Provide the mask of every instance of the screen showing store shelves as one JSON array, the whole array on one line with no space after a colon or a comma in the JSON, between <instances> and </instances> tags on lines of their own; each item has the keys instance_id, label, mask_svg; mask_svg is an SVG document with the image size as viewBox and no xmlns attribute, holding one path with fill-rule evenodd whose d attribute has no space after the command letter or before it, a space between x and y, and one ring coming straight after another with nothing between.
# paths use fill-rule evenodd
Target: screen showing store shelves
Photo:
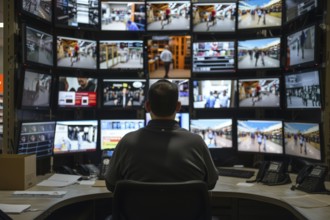
<instances>
[{"instance_id":1,"label":"screen showing store shelves","mask_svg":"<svg viewBox=\"0 0 330 220\"><path fill-rule=\"evenodd\" d=\"M190 31L190 10L191 1L184 1L180 0L176 1L172 1L146 0L147 22L147 30L150 31Z\"/></svg>"},{"instance_id":2,"label":"screen showing store shelves","mask_svg":"<svg viewBox=\"0 0 330 220\"><path fill-rule=\"evenodd\" d=\"M49 22L53 21L52 20L52 15L53 7L52 3L54 3L50 0L41 0L37 1L27 0L23 0L19 2L21 2L23 11L24 12L31 15L46 21Z\"/></svg>"},{"instance_id":3,"label":"screen showing store shelves","mask_svg":"<svg viewBox=\"0 0 330 220\"><path fill-rule=\"evenodd\" d=\"M100 65L100 69L121 70L132 70L139 71L143 70L143 40L117 40L115 41L100 41Z\"/></svg>"},{"instance_id":4,"label":"screen showing store shelves","mask_svg":"<svg viewBox=\"0 0 330 220\"><path fill-rule=\"evenodd\" d=\"M97 106L97 78L79 77L72 77L60 76L59 79L58 102L58 107L88 108Z\"/></svg>"},{"instance_id":5,"label":"screen showing store shelves","mask_svg":"<svg viewBox=\"0 0 330 220\"><path fill-rule=\"evenodd\" d=\"M177 112L174 120L176 120L179 124L180 127L185 129L188 130L190 129L189 125L190 121L189 122L190 118L190 117L189 113L185 112L178 112L178 114ZM146 125L148 124L151 119L151 117L150 113L147 112L146 115Z\"/></svg>"},{"instance_id":6,"label":"screen showing store shelves","mask_svg":"<svg viewBox=\"0 0 330 220\"><path fill-rule=\"evenodd\" d=\"M319 74L319 70L310 70L312 71L307 71L290 74L286 74L285 77L286 104L287 108L299 108L303 109L312 108L318 109L321 108L321 92Z\"/></svg>"},{"instance_id":7,"label":"screen showing store shelves","mask_svg":"<svg viewBox=\"0 0 330 220\"><path fill-rule=\"evenodd\" d=\"M101 29L105 31L145 31L146 19L145 4L144 0L138 0L134 1L101 1Z\"/></svg>"},{"instance_id":8,"label":"screen showing store shelves","mask_svg":"<svg viewBox=\"0 0 330 220\"><path fill-rule=\"evenodd\" d=\"M50 106L51 88L52 81L52 77L50 74L42 73L41 71L27 70L26 70L24 75L23 90L22 94L21 107L24 108L29 108L38 109L47 108L47 110Z\"/></svg>"},{"instance_id":9,"label":"screen showing store shelves","mask_svg":"<svg viewBox=\"0 0 330 220\"><path fill-rule=\"evenodd\" d=\"M58 36L57 39L57 66L60 67L72 68L87 69L97 69L97 56L96 49L97 45L95 40L89 40L83 39L73 38Z\"/></svg>"},{"instance_id":10,"label":"screen showing store shelves","mask_svg":"<svg viewBox=\"0 0 330 220\"><path fill-rule=\"evenodd\" d=\"M261 108L265 107L280 108L280 90L281 92L280 82L279 78L256 78L254 79L238 79L238 94L239 96L238 107L246 107L257 108L255 107Z\"/></svg>"},{"instance_id":11,"label":"screen showing store shelves","mask_svg":"<svg viewBox=\"0 0 330 220\"><path fill-rule=\"evenodd\" d=\"M140 128L144 127L145 122L144 119L105 119L100 121L101 125L101 129L100 134L101 138L100 142L101 150L108 150L115 149L115 148L118 143L127 133L138 130Z\"/></svg>"},{"instance_id":12,"label":"screen showing store shelves","mask_svg":"<svg viewBox=\"0 0 330 220\"><path fill-rule=\"evenodd\" d=\"M317 160L321 161L320 126L318 123L302 122L284 122L284 126L285 148L285 154L295 156L295 157L306 158Z\"/></svg>"},{"instance_id":13,"label":"screen showing store shelves","mask_svg":"<svg viewBox=\"0 0 330 220\"><path fill-rule=\"evenodd\" d=\"M96 151L97 144L98 130L98 120L73 120L71 121L57 121L56 124L54 144L53 150L54 154L60 154L82 152L87 152Z\"/></svg>"},{"instance_id":14,"label":"screen showing store shelves","mask_svg":"<svg viewBox=\"0 0 330 220\"><path fill-rule=\"evenodd\" d=\"M26 25L25 42L25 61L49 66L53 66L53 36L50 34L34 28L27 26Z\"/></svg>"},{"instance_id":15,"label":"screen showing store shelves","mask_svg":"<svg viewBox=\"0 0 330 220\"><path fill-rule=\"evenodd\" d=\"M215 41L213 42L193 42L193 59L192 64L193 68L192 71L197 73L200 72L213 73L233 71L235 70L235 52L236 54L235 45L235 41Z\"/></svg>"},{"instance_id":16,"label":"screen showing store shelves","mask_svg":"<svg viewBox=\"0 0 330 220\"><path fill-rule=\"evenodd\" d=\"M235 107L235 98L236 80L193 80L193 109L205 109L226 108L231 108Z\"/></svg>"},{"instance_id":17,"label":"screen showing store shelves","mask_svg":"<svg viewBox=\"0 0 330 220\"><path fill-rule=\"evenodd\" d=\"M274 38L255 39L249 40L239 40L238 43L238 69L251 69L280 68L281 41L279 37Z\"/></svg>"},{"instance_id":18,"label":"screen showing store shelves","mask_svg":"<svg viewBox=\"0 0 330 220\"><path fill-rule=\"evenodd\" d=\"M55 129L55 121L44 121L42 122L22 122L20 125L20 130L18 138L19 138L18 143L17 154L36 154L36 157L39 158L50 156L52 156L53 152L53 148Z\"/></svg>"},{"instance_id":19,"label":"screen showing store shelves","mask_svg":"<svg viewBox=\"0 0 330 220\"><path fill-rule=\"evenodd\" d=\"M267 153L274 154L283 154L283 125L282 121L252 120L237 120L237 139L238 151L241 152Z\"/></svg>"},{"instance_id":20,"label":"screen showing store shelves","mask_svg":"<svg viewBox=\"0 0 330 220\"><path fill-rule=\"evenodd\" d=\"M236 0L214 1L211 0L207 1L199 0L193 2L192 5L193 32L201 33L218 32L234 32L236 28Z\"/></svg>"},{"instance_id":21,"label":"screen showing store shelves","mask_svg":"<svg viewBox=\"0 0 330 220\"><path fill-rule=\"evenodd\" d=\"M209 148L231 148L233 147L232 136L232 119L227 119L213 118L211 119L191 119L190 122L190 131L201 136Z\"/></svg>"}]
</instances>

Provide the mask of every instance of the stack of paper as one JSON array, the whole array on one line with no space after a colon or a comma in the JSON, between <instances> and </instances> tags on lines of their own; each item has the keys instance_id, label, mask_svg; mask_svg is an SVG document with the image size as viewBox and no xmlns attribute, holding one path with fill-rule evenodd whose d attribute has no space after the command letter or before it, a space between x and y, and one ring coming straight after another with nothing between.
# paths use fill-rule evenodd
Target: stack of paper
<instances>
[{"instance_id":1,"label":"stack of paper","mask_svg":"<svg viewBox=\"0 0 330 220\"><path fill-rule=\"evenodd\" d=\"M62 197L68 192L64 191L14 191L13 194L13 196L37 197Z\"/></svg>"},{"instance_id":2,"label":"stack of paper","mask_svg":"<svg viewBox=\"0 0 330 220\"><path fill-rule=\"evenodd\" d=\"M59 187L62 187L74 184L75 183L76 183L81 176L77 175L58 174L57 174L55 174L48 178L48 179L43 181L36 185L41 186Z\"/></svg>"},{"instance_id":3,"label":"stack of paper","mask_svg":"<svg viewBox=\"0 0 330 220\"><path fill-rule=\"evenodd\" d=\"M21 213L31 207L31 205L29 204L1 204L0 202L0 210L1 210L6 213L10 214L11 213Z\"/></svg>"}]
</instances>

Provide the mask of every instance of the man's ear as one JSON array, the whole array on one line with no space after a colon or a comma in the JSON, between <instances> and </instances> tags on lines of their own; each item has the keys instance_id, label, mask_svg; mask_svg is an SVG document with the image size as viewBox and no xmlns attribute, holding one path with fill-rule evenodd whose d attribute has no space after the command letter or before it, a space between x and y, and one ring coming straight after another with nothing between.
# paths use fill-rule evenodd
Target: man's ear
<instances>
[{"instance_id":1,"label":"man's ear","mask_svg":"<svg viewBox=\"0 0 330 220\"><path fill-rule=\"evenodd\" d=\"M151 102L147 101L145 103L145 108L147 112L150 112L151 110L150 103Z\"/></svg>"},{"instance_id":2,"label":"man's ear","mask_svg":"<svg viewBox=\"0 0 330 220\"><path fill-rule=\"evenodd\" d=\"M176 112L179 112L181 108L181 103L182 102L178 101L176 107Z\"/></svg>"}]
</instances>

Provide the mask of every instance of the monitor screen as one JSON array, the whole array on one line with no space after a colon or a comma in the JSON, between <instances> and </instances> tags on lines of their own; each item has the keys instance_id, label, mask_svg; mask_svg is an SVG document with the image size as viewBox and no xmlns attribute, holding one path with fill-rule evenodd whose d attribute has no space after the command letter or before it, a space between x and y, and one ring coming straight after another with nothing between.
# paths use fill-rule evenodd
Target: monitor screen
<instances>
[{"instance_id":1,"label":"monitor screen","mask_svg":"<svg viewBox=\"0 0 330 220\"><path fill-rule=\"evenodd\" d=\"M150 78L189 78L191 74L191 35L163 36L157 36L148 36L146 41L147 43L148 71Z\"/></svg>"},{"instance_id":2,"label":"monitor screen","mask_svg":"<svg viewBox=\"0 0 330 220\"><path fill-rule=\"evenodd\" d=\"M304 72L298 73L285 75L285 82L286 102L287 108L321 108L321 91L320 86L319 71L315 70L313 71Z\"/></svg>"},{"instance_id":3,"label":"monitor screen","mask_svg":"<svg viewBox=\"0 0 330 220\"><path fill-rule=\"evenodd\" d=\"M190 131L201 136L209 148L231 148L233 147L232 138L232 119L221 119L215 118L213 119L191 119L190 124Z\"/></svg>"},{"instance_id":4,"label":"monitor screen","mask_svg":"<svg viewBox=\"0 0 330 220\"><path fill-rule=\"evenodd\" d=\"M215 73L227 71L234 71L235 65L235 52L236 54L235 45L235 41L222 41L218 42L193 42L193 59L192 63L193 67L192 72L200 72Z\"/></svg>"},{"instance_id":5,"label":"monitor screen","mask_svg":"<svg viewBox=\"0 0 330 220\"><path fill-rule=\"evenodd\" d=\"M189 106L189 79L169 79L167 80L178 85L179 93L179 101L180 101L182 106ZM150 87L150 86L159 80L160 79L150 79L149 82L149 89Z\"/></svg>"},{"instance_id":6,"label":"monitor screen","mask_svg":"<svg viewBox=\"0 0 330 220\"><path fill-rule=\"evenodd\" d=\"M238 41L238 69L251 69L274 68L280 68L281 41L279 37L273 38L258 39L250 40L242 40Z\"/></svg>"},{"instance_id":7,"label":"monitor screen","mask_svg":"<svg viewBox=\"0 0 330 220\"><path fill-rule=\"evenodd\" d=\"M57 121L56 124L55 133L54 146L53 150L54 154L72 153L77 152L84 152L95 151L97 146L98 126L98 120L76 120L74 121Z\"/></svg>"},{"instance_id":8,"label":"monitor screen","mask_svg":"<svg viewBox=\"0 0 330 220\"><path fill-rule=\"evenodd\" d=\"M101 150L107 150L114 149L118 143L127 133L138 130L140 128L144 127L144 123L145 123L143 119L109 119L107 120L101 120L101 127L100 134L101 138L100 142Z\"/></svg>"},{"instance_id":9,"label":"monitor screen","mask_svg":"<svg viewBox=\"0 0 330 220\"><path fill-rule=\"evenodd\" d=\"M266 153L279 154L283 154L283 126L282 121L277 121L255 120L237 120L237 136L238 152L255 152Z\"/></svg>"},{"instance_id":10,"label":"monitor screen","mask_svg":"<svg viewBox=\"0 0 330 220\"><path fill-rule=\"evenodd\" d=\"M239 0L238 7L238 29L266 28L271 27L280 27L282 24L282 0Z\"/></svg>"},{"instance_id":11,"label":"monitor screen","mask_svg":"<svg viewBox=\"0 0 330 220\"><path fill-rule=\"evenodd\" d=\"M189 121L190 117L189 113L185 112L177 112L175 118L175 120L179 123L180 127L185 129L188 130L189 130ZM150 113L146 113L146 125L148 124L151 119L151 117Z\"/></svg>"},{"instance_id":12,"label":"monitor screen","mask_svg":"<svg viewBox=\"0 0 330 220\"><path fill-rule=\"evenodd\" d=\"M238 79L238 93L239 97L238 106L241 107L280 107L280 82L279 78L262 78L258 79Z\"/></svg>"},{"instance_id":13,"label":"monitor screen","mask_svg":"<svg viewBox=\"0 0 330 220\"><path fill-rule=\"evenodd\" d=\"M62 26L81 28L97 29L99 24L99 0L56 0L55 3L55 17L56 17L55 21L55 25Z\"/></svg>"},{"instance_id":14,"label":"monitor screen","mask_svg":"<svg viewBox=\"0 0 330 220\"><path fill-rule=\"evenodd\" d=\"M100 69L126 70L143 70L143 40L118 40L116 41L100 41Z\"/></svg>"},{"instance_id":15,"label":"monitor screen","mask_svg":"<svg viewBox=\"0 0 330 220\"><path fill-rule=\"evenodd\" d=\"M26 26L26 32L24 42L25 40L25 51L26 61L45 65L52 66L53 66L53 36L49 34L39 30L33 28L28 26Z\"/></svg>"},{"instance_id":16,"label":"monitor screen","mask_svg":"<svg viewBox=\"0 0 330 220\"><path fill-rule=\"evenodd\" d=\"M39 72L36 72L32 70L26 70L24 75L23 88L21 104L22 109L23 108L32 108L36 109L41 108L49 108L50 106L51 87L52 83L52 77L51 75Z\"/></svg>"},{"instance_id":17,"label":"monitor screen","mask_svg":"<svg viewBox=\"0 0 330 220\"><path fill-rule=\"evenodd\" d=\"M231 108L235 107L235 98L236 80L193 80L193 107L196 109L200 109L227 108Z\"/></svg>"},{"instance_id":18,"label":"monitor screen","mask_svg":"<svg viewBox=\"0 0 330 220\"><path fill-rule=\"evenodd\" d=\"M315 26L312 26L296 32L287 36L287 57L287 65L290 66L294 66L310 62L314 62L315 60L315 43L316 45L315 38L316 40L315 31Z\"/></svg>"},{"instance_id":19,"label":"monitor screen","mask_svg":"<svg viewBox=\"0 0 330 220\"><path fill-rule=\"evenodd\" d=\"M318 0L287 0L285 1L286 7L286 21L288 22L308 12L313 10L313 9L317 8L318 4Z\"/></svg>"},{"instance_id":20,"label":"monitor screen","mask_svg":"<svg viewBox=\"0 0 330 220\"><path fill-rule=\"evenodd\" d=\"M52 1L50 0L42 0L36 1L26 0L22 0L21 2L23 11L27 13L42 19L48 22L51 22L52 20L52 12L53 8Z\"/></svg>"},{"instance_id":21,"label":"monitor screen","mask_svg":"<svg viewBox=\"0 0 330 220\"><path fill-rule=\"evenodd\" d=\"M60 76L59 79L58 102L58 107L82 107L80 108L97 107L97 78L77 77L68 77Z\"/></svg>"},{"instance_id":22,"label":"monitor screen","mask_svg":"<svg viewBox=\"0 0 330 220\"><path fill-rule=\"evenodd\" d=\"M18 137L19 139L18 143L17 154L36 154L36 157L39 158L48 156L52 156L53 150L52 152L53 147L55 128L55 121L44 121L42 122L21 122L20 132Z\"/></svg>"},{"instance_id":23,"label":"monitor screen","mask_svg":"<svg viewBox=\"0 0 330 220\"><path fill-rule=\"evenodd\" d=\"M284 126L285 148L285 154L304 158L308 158L316 160L321 160L320 127L318 123L312 123L284 122Z\"/></svg>"},{"instance_id":24,"label":"monitor screen","mask_svg":"<svg viewBox=\"0 0 330 220\"><path fill-rule=\"evenodd\" d=\"M92 40L81 39L65 37L57 36L57 66L60 67L79 68L92 69L96 69L97 67L96 41Z\"/></svg>"},{"instance_id":25,"label":"monitor screen","mask_svg":"<svg viewBox=\"0 0 330 220\"><path fill-rule=\"evenodd\" d=\"M147 18L147 31L174 31L172 30L180 31L190 31L190 5L191 5L190 1L184 1L180 0L176 1L168 1L150 0L146 0Z\"/></svg>"},{"instance_id":26,"label":"monitor screen","mask_svg":"<svg viewBox=\"0 0 330 220\"><path fill-rule=\"evenodd\" d=\"M236 27L236 0L228 0L215 2L209 1L203 1L199 0L197 3L193 3L192 6L193 32L207 33L208 32L234 32Z\"/></svg>"},{"instance_id":27,"label":"monitor screen","mask_svg":"<svg viewBox=\"0 0 330 220\"><path fill-rule=\"evenodd\" d=\"M103 107L122 108L126 109L133 108L143 108L144 103L146 94L146 80L144 79L105 79L102 81L103 97Z\"/></svg>"},{"instance_id":28,"label":"monitor screen","mask_svg":"<svg viewBox=\"0 0 330 220\"><path fill-rule=\"evenodd\" d=\"M130 1L102 1L101 4L102 13L101 14L101 30L118 31L145 31L146 20L145 3L141 0L132 0Z\"/></svg>"}]
</instances>

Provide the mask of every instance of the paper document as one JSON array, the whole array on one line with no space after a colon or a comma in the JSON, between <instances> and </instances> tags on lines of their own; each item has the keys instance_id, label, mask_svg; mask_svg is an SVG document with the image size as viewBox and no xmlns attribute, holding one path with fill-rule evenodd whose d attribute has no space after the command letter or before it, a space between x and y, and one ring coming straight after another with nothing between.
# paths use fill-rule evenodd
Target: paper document
<instances>
[{"instance_id":1,"label":"paper document","mask_svg":"<svg viewBox=\"0 0 330 220\"><path fill-rule=\"evenodd\" d=\"M21 213L31 207L31 205L29 204L4 204L0 203L0 208L3 212L8 213Z\"/></svg>"},{"instance_id":2,"label":"paper document","mask_svg":"<svg viewBox=\"0 0 330 220\"><path fill-rule=\"evenodd\" d=\"M14 191L13 194L13 196L18 196L35 197L62 197L68 192L66 191Z\"/></svg>"},{"instance_id":3,"label":"paper document","mask_svg":"<svg viewBox=\"0 0 330 220\"><path fill-rule=\"evenodd\" d=\"M55 174L48 178L48 179L41 182L36 185L41 186L59 187L62 187L74 184L75 183L76 183L81 176L77 175L58 174L57 174Z\"/></svg>"}]
</instances>

